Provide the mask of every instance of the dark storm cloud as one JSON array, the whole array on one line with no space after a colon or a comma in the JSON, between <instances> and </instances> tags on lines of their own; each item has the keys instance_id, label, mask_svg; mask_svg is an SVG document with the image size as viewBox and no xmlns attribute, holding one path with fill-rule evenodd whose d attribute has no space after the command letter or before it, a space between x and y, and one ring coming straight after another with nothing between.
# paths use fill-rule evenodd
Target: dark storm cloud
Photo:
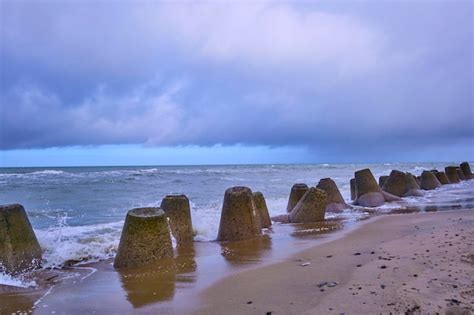
<instances>
[{"instance_id":1,"label":"dark storm cloud","mask_svg":"<svg viewBox=\"0 0 474 315\"><path fill-rule=\"evenodd\" d=\"M216 144L283 145L302 145L329 152L362 151L372 146L401 150L422 145L443 145L455 142L472 143L474 128L472 2L457 2L363 3L342 7L325 3L298 5L265 3L224 5L216 4L162 4L102 3L91 5L3 1L2 6L1 64L2 68L1 105L1 149L40 148L56 146L143 143L150 145L212 145Z\"/></svg>"}]
</instances>

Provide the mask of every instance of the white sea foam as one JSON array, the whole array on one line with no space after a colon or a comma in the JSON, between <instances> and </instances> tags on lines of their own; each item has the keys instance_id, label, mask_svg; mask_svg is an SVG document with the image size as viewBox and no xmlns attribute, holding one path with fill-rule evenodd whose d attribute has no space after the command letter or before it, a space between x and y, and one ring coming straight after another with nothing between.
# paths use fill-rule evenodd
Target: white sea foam
<instances>
[{"instance_id":1,"label":"white sea foam","mask_svg":"<svg viewBox=\"0 0 474 315\"><path fill-rule=\"evenodd\" d=\"M42 171L37 171L29 173L24 174L26 175L58 175L67 174L66 172L59 170L44 170Z\"/></svg>"},{"instance_id":2,"label":"white sea foam","mask_svg":"<svg viewBox=\"0 0 474 315\"><path fill-rule=\"evenodd\" d=\"M194 238L195 241L211 241L216 239L218 231L220 219L220 206L216 203L210 204L209 207L197 207L191 203L191 211L193 226L194 230L196 234Z\"/></svg>"},{"instance_id":3,"label":"white sea foam","mask_svg":"<svg viewBox=\"0 0 474 315\"><path fill-rule=\"evenodd\" d=\"M412 168L408 171L410 172L415 174L415 175L424 171L429 170L429 168L421 166L416 166Z\"/></svg>"},{"instance_id":4,"label":"white sea foam","mask_svg":"<svg viewBox=\"0 0 474 315\"><path fill-rule=\"evenodd\" d=\"M0 285L19 287L23 288L36 287L37 285L35 281L30 280L26 280L23 275L19 275L18 277L14 277L8 274L0 272Z\"/></svg>"},{"instance_id":5,"label":"white sea foam","mask_svg":"<svg viewBox=\"0 0 474 315\"><path fill-rule=\"evenodd\" d=\"M71 174L60 170L40 170L42 171L37 171L22 173L0 173L0 178L23 178L38 177L53 176L63 175L67 175Z\"/></svg>"},{"instance_id":6,"label":"white sea foam","mask_svg":"<svg viewBox=\"0 0 474 315\"><path fill-rule=\"evenodd\" d=\"M38 239L43 250L43 266L47 268L52 267L60 267L67 261L71 260L78 261L97 261L114 257L120 237L123 221L110 223L81 226L71 226L61 225L45 230L35 230Z\"/></svg>"}]
</instances>

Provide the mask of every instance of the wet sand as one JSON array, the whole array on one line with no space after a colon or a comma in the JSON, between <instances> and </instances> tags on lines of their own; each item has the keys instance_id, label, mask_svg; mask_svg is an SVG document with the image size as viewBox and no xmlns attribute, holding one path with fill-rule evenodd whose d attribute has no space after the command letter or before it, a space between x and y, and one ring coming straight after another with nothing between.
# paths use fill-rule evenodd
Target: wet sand
<instances>
[{"instance_id":1,"label":"wet sand","mask_svg":"<svg viewBox=\"0 0 474 315\"><path fill-rule=\"evenodd\" d=\"M344 314L400 313L421 308L424 313L444 312L447 307L471 308L474 303L474 266L474 210L450 210L452 211L381 215L352 225L335 220L317 224L277 225L263 236L253 240L233 243L199 242L176 250L174 259L136 270L118 271L113 268L112 260L50 271L40 271L32 277L39 283L39 288L29 289L0 287L0 314L10 314L16 311L39 314L189 314L301 314Z\"/></svg>"},{"instance_id":2,"label":"wet sand","mask_svg":"<svg viewBox=\"0 0 474 315\"><path fill-rule=\"evenodd\" d=\"M354 224L342 228L347 224L337 219L332 219L322 223L317 223L294 225L275 225L272 230L267 230L263 236L252 240L229 243L207 242L196 242L185 247L178 247L175 251L175 258L142 268L122 271L114 269L112 260L93 263L50 271L38 271L30 277L39 283L39 288L23 289L0 286L0 314L10 314L14 312L22 312L40 314L82 314L86 313L111 314L177 314L190 313L201 304L199 297L202 292L216 282L230 275L246 270L282 261L294 254L337 235L334 231L345 232L356 227Z\"/></svg>"},{"instance_id":3,"label":"wet sand","mask_svg":"<svg viewBox=\"0 0 474 315\"><path fill-rule=\"evenodd\" d=\"M448 310L458 315L468 310L473 311L474 301L474 210L454 210L448 211L379 216L343 237L303 251L280 263L242 272L223 279L200 295L203 305L193 313L197 314L397 314L401 313L416 314L445 314Z\"/></svg>"}]
</instances>

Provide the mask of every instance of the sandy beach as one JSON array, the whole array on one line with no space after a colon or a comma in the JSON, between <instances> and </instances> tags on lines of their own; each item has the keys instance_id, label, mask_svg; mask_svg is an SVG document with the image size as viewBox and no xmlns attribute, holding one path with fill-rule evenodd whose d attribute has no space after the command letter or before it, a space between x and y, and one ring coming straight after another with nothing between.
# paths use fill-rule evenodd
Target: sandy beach
<instances>
[{"instance_id":1,"label":"sandy beach","mask_svg":"<svg viewBox=\"0 0 474 315\"><path fill-rule=\"evenodd\" d=\"M381 216L373 219L341 238L306 250L280 263L243 272L220 281L202 294L203 305L194 314L401 314L449 314L470 314L467 310L473 311L474 300L474 213L471 209L452 211Z\"/></svg>"},{"instance_id":2,"label":"sandy beach","mask_svg":"<svg viewBox=\"0 0 474 315\"><path fill-rule=\"evenodd\" d=\"M474 303L474 213L471 209L377 215L342 229L334 229L336 222L314 225L275 225L271 239L268 234L253 240L232 243L196 242L189 248L180 248L174 261L164 261L150 267L121 272L114 269L111 260L70 267L61 270L39 271L36 277L37 288L20 288L0 287L0 314L24 313L49 314L101 313L106 314L228 314L439 314L471 314ZM322 232L305 234L315 229Z\"/></svg>"}]
</instances>

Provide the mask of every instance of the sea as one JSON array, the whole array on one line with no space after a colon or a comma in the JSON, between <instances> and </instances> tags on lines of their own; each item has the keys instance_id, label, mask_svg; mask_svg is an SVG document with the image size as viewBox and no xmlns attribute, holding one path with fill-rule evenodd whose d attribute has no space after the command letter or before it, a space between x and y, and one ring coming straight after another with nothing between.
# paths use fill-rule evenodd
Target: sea
<instances>
[{"instance_id":1,"label":"sea","mask_svg":"<svg viewBox=\"0 0 474 315\"><path fill-rule=\"evenodd\" d=\"M330 177L335 181L346 201L350 204L350 188L349 181L359 169L370 168L377 179L382 175L388 175L392 169L411 172L418 176L423 170L442 169L448 165L458 165L459 161L439 163L329 164L274 165L168 166L80 167L4 168L0 168L0 204L20 203L24 206L43 250L43 268L58 268L69 261L91 262L114 258L127 211L135 207L159 206L163 197L168 194L183 193L191 200L192 220L196 235L195 241L208 242L216 239L224 193L227 188L234 186L246 186L263 193L271 216L285 213L291 186L296 183L305 183L313 187L322 178ZM474 208L474 180L440 187L435 190L425 192L424 196L404 198L403 202L388 203L374 210L383 213L416 205L427 210L433 210L433 204L440 210L462 208ZM356 207L338 214L328 212L326 217L342 217L351 223L367 213ZM19 286L28 286L33 284L0 273L0 284Z\"/></svg>"}]
</instances>

